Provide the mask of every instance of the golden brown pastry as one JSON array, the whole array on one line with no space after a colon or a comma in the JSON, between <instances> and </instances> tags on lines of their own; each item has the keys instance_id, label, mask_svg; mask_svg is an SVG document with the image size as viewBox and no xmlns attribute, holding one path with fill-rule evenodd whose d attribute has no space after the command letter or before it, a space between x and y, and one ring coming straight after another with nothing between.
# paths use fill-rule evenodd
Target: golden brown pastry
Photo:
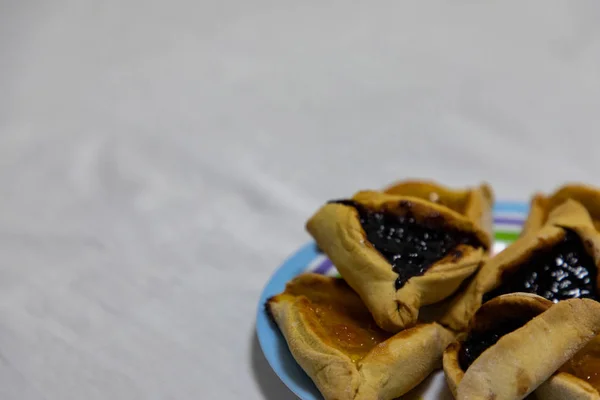
<instances>
[{"instance_id":1,"label":"golden brown pastry","mask_svg":"<svg viewBox=\"0 0 600 400\"><path fill-rule=\"evenodd\" d=\"M522 231L521 235L525 235L539 230L546 222L551 212L566 201L570 199L575 200L586 208L591 218L596 229L600 231L600 189L588 185L578 184L568 184L559 188L552 194L547 196L539 192L533 196L530 205L530 210Z\"/></svg>"},{"instance_id":2,"label":"golden brown pastry","mask_svg":"<svg viewBox=\"0 0 600 400\"><path fill-rule=\"evenodd\" d=\"M331 202L322 207L307 223L307 229L322 250L327 254L349 285L358 293L380 327L391 333L416 324L420 307L438 302L452 294L464 280L476 271L491 245L491 209L492 197L490 189L486 185L471 190L455 191L430 183L405 182L395 185L385 192L365 191L357 193L352 199Z\"/></svg>"},{"instance_id":3,"label":"golden brown pastry","mask_svg":"<svg viewBox=\"0 0 600 400\"><path fill-rule=\"evenodd\" d=\"M542 385L536 392L538 400L581 399L600 400L600 337L597 337L583 350L574 358L561 368L562 373L555 376ZM530 211L522 232L521 236L537 232L546 223L551 212L569 199L576 201L586 209L596 230L600 230L600 189L592 186L581 184L568 184L561 187L549 196L539 193L534 196L530 204Z\"/></svg>"},{"instance_id":4,"label":"golden brown pastry","mask_svg":"<svg viewBox=\"0 0 600 400\"><path fill-rule=\"evenodd\" d=\"M447 313L440 319L440 323L457 331L464 330L470 319L482 303L501 294L516 292L534 293L553 301L557 301L572 298L586 298L599 299L598 266L600 262L600 234L595 228L586 208L573 200L567 200L551 212L545 225L533 233L524 235L496 256L486 261L464 290L453 299Z\"/></svg>"},{"instance_id":5,"label":"golden brown pastry","mask_svg":"<svg viewBox=\"0 0 600 400\"><path fill-rule=\"evenodd\" d=\"M386 193L395 195L415 197L423 199L448 208L466 216L469 219L476 222L484 231L493 237L493 216L491 210L494 200L494 195L490 186L484 183L472 189L454 189L429 181L408 180L395 183L384 190Z\"/></svg>"},{"instance_id":6,"label":"golden brown pastry","mask_svg":"<svg viewBox=\"0 0 600 400\"><path fill-rule=\"evenodd\" d=\"M326 399L351 400L393 399L404 394L419 384L434 370L440 367L442 354L447 345L454 340L454 334L436 323L420 324L394 335L381 330L376 324L356 293L341 279L314 274L303 274L288 283L284 292L268 300L267 307L284 336L295 359L311 378Z\"/></svg>"},{"instance_id":7,"label":"golden brown pastry","mask_svg":"<svg viewBox=\"0 0 600 400\"><path fill-rule=\"evenodd\" d=\"M443 363L447 381L452 392L457 400L521 400L541 385L600 332L600 303L589 299L572 299L554 303L534 294L513 293L494 298L480 307L470 324L466 338L449 346L444 354ZM569 381L558 374L551 378L562 382L562 387L569 385ZM564 400L572 400L579 397L560 397ZM535 396L544 395L545 388Z\"/></svg>"}]
</instances>

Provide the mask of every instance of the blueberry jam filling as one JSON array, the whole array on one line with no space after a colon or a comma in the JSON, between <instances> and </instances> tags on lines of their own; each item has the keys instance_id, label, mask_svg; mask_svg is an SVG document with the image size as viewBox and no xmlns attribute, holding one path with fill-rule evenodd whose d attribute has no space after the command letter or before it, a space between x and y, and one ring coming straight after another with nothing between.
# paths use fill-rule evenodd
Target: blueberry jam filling
<instances>
[{"instance_id":1,"label":"blueberry jam filling","mask_svg":"<svg viewBox=\"0 0 600 400\"><path fill-rule=\"evenodd\" d=\"M487 349L497 343L501 337L518 329L524 325L528 321L522 320L512 320L506 322L494 329L482 332L471 332L459 350L458 358L459 364L463 371L466 371L471 364Z\"/></svg>"},{"instance_id":2,"label":"blueberry jam filling","mask_svg":"<svg viewBox=\"0 0 600 400\"><path fill-rule=\"evenodd\" d=\"M410 211L411 203L407 201L402 201L399 207L407 210L402 216L386 211L373 211L351 200L340 200L329 202L350 206L356 209L367 240L392 266L393 271L398 274L395 284L396 289L400 289L411 277L421 275L436 262L449 255L457 260L463 255L457 248L461 244L476 247L482 247L481 242L473 235L444 227L443 222L438 215L418 221Z\"/></svg>"},{"instance_id":3,"label":"blueberry jam filling","mask_svg":"<svg viewBox=\"0 0 600 400\"><path fill-rule=\"evenodd\" d=\"M518 292L534 293L554 302L574 298L588 298L600 300L597 285L597 268L593 259L588 253L578 235L568 229L563 240L551 248L538 251L515 272L503 278L503 283L497 288L485 294L483 298L484 302L503 294Z\"/></svg>"}]
</instances>

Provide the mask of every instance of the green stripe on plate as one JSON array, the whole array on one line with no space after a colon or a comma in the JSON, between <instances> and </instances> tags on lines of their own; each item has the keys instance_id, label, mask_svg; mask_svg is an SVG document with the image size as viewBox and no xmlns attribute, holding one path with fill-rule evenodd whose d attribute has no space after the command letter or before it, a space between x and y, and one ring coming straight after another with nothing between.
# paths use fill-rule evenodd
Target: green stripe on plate
<instances>
[{"instance_id":1,"label":"green stripe on plate","mask_svg":"<svg viewBox=\"0 0 600 400\"><path fill-rule=\"evenodd\" d=\"M514 232L498 231L496 232L495 233L495 239L497 240L511 242L515 241L519 236L519 232Z\"/></svg>"}]
</instances>

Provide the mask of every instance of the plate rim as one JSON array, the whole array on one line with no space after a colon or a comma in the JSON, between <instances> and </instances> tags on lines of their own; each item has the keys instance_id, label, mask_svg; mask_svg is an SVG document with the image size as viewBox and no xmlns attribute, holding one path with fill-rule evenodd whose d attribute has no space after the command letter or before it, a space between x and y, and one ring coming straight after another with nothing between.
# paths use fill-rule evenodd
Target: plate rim
<instances>
[{"instance_id":1,"label":"plate rim","mask_svg":"<svg viewBox=\"0 0 600 400\"><path fill-rule=\"evenodd\" d=\"M260 347L267 361L279 379L299 398L303 400L319 400L313 394L301 386L285 371L282 361L277 353L277 346L269 346L267 342L273 339L271 335L281 335L278 328L268 315L265 309L266 301L271 297L282 292L289 281L300 273L306 270L307 265L320 254L317 249L316 243L312 241L305 244L285 259L283 263L273 272L264 287L261 293L257 311L256 324L256 332ZM305 377L310 380L308 376Z\"/></svg>"}]
</instances>

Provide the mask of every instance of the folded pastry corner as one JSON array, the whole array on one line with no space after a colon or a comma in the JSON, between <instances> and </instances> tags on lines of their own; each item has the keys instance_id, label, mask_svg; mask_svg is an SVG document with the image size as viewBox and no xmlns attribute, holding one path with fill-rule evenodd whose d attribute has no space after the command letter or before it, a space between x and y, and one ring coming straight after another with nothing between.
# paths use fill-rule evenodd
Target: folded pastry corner
<instances>
[{"instance_id":1,"label":"folded pastry corner","mask_svg":"<svg viewBox=\"0 0 600 400\"><path fill-rule=\"evenodd\" d=\"M294 358L315 383L325 399L348 400L394 399L406 393L423 381L434 370L440 368L443 351L455 338L454 334L437 323L420 324L394 335L379 328L357 294L341 279L313 274L303 274L288 283L284 292L268 300L267 308L283 335Z\"/></svg>"},{"instance_id":2,"label":"folded pastry corner","mask_svg":"<svg viewBox=\"0 0 600 400\"><path fill-rule=\"evenodd\" d=\"M453 190L432 183L404 182L388 188L386 192L364 191L358 193L348 200L332 201L321 208L307 223L307 229L322 250L327 254L349 285L358 293L380 327L390 332L395 332L416 324L420 307L441 301L454 293L461 283L476 271L489 250L492 241L491 224L492 192L487 185L464 191Z\"/></svg>"},{"instance_id":3,"label":"folded pastry corner","mask_svg":"<svg viewBox=\"0 0 600 400\"><path fill-rule=\"evenodd\" d=\"M525 293L513 293L499 296L484 304L477 312L471 321L465 338L449 346L444 353L443 365L449 387L457 400L491 399L502 400L520 400L535 390L537 399L546 400L559 397L543 397L545 393L560 389L565 397L561 400L591 399L596 397L578 397L585 391L572 389L591 389L584 381L576 382L570 374L556 372L600 332L600 303L589 299L572 299L554 303L537 295ZM547 382L553 382L551 387Z\"/></svg>"},{"instance_id":4,"label":"folded pastry corner","mask_svg":"<svg viewBox=\"0 0 600 400\"><path fill-rule=\"evenodd\" d=\"M600 262L600 234L595 228L586 208L574 200L567 200L551 212L544 226L532 233L522 236L496 256L487 260L471 280L465 289L454 298L446 314L440 319L440 323L457 331L464 330L471 318L482 303L502 294L517 292L533 293L555 302L572 298L585 298L600 299L599 292L598 266Z\"/></svg>"},{"instance_id":5,"label":"folded pastry corner","mask_svg":"<svg viewBox=\"0 0 600 400\"><path fill-rule=\"evenodd\" d=\"M600 189L589 185L574 183L570 183L559 188L549 196L542 193L538 193L533 196L530 205L530 211L522 229L521 236L534 233L542 227L547 221L551 212L559 206L568 200L574 200L581 204L588 212L596 229L600 231Z\"/></svg>"},{"instance_id":6,"label":"folded pastry corner","mask_svg":"<svg viewBox=\"0 0 600 400\"><path fill-rule=\"evenodd\" d=\"M417 197L447 207L464 215L469 219L476 222L488 235L493 236L493 219L491 211L495 199L493 189L489 184L484 182L474 188L464 189L455 189L444 186L432 181L414 180L407 180L393 184L384 190L385 193L403 196Z\"/></svg>"}]
</instances>

